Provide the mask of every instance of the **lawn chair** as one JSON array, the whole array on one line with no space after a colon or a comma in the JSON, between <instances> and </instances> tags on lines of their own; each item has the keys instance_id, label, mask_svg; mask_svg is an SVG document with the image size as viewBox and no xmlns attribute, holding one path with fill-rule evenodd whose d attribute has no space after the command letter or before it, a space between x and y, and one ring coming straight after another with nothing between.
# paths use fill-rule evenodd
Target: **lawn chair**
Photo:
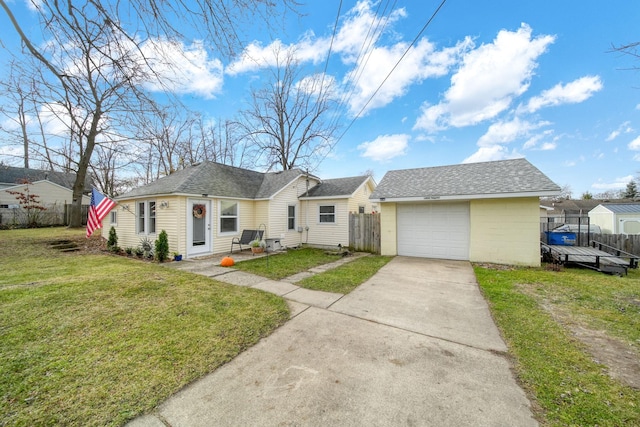
<instances>
[{"instance_id":1,"label":"lawn chair","mask_svg":"<svg viewBox=\"0 0 640 427\"><path fill-rule=\"evenodd\" d=\"M242 245L249 245L252 241L257 240L262 240L263 235L265 230L243 230L242 234L240 238L236 237L232 239L231 248L231 253L233 253L233 249L234 245L240 245L240 251L244 250L243 249Z\"/></svg>"}]
</instances>

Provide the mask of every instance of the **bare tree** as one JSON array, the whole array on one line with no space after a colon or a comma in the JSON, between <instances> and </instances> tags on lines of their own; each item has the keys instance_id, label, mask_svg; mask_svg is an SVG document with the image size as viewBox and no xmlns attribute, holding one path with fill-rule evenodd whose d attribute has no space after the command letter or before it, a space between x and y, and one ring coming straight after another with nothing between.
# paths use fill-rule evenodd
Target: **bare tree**
<instances>
[{"instance_id":1,"label":"bare tree","mask_svg":"<svg viewBox=\"0 0 640 427\"><path fill-rule=\"evenodd\" d=\"M198 146L198 151L192 151L187 158L193 163L203 160L208 160L224 164L242 167L250 167L251 157L249 153L250 149L241 139L240 133L242 130L237 121L227 120L219 120L215 123L206 120L200 116L197 126L198 135L192 136L200 142L201 146Z\"/></svg>"},{"instance_id":2,"label":"bare tree","mask_svg":"<svg viewBox=\"0 0 640 427\"><path fill-rule=\"evenodd\" d=\"M232 54L241 44L241 35L236 30L237 20L258 16L268 21L280 11L295 6L295 0L285 0L279 3L256 0L206 0L167 2L152 0L134 0L130 2L109 2L99 0L79 3L42 0L36 3L42 37L47 43L34 43L10 8L14 3L0 0L0 8L5 12L21 41L25 51L22 64L30 66L32 70L42 70L41 84L38 89L39 102L55 114L64 111L59 121L66 125L66 145L51 148L66 160L66 166L76 172L76 181L73 187L73 205L70 222L71 227L81 227L81 203L87 175L96 145L101 143L105 132L131 120L132 112L141 111L146 98L141 83L155 78L162 84L161 75L155 75L144 53L139 40L153 38L182 39L184 29L192 29L226 54ZM138 28L125 28L123 23L136 23Z\"/></svg>"},{"instance_id":3,"label":"bare tree","mask_svg":"<svg viewBox=\"0 0 640 427\"><path fill-rule=\"evenodd\" d=\"M282 51L276 48L273 53L275 58L275 66L270 69L271 73L270 78L264 87L252 90L250 107L242 112L241 124L245 132L245 136L252 144L258 163L269 169L279 167L285 170L300 167L313 171L335 144L336 125L326 118L327 114L334 106L329 78L325 80L322 75L302 76L302 72L293 50Z\"/></svg>"},{"instance_id":4,"label":"bare tree","mask_svg":"<svg viewBox=\"0 0 640 427\"><path fill-rule=\"evenodd\" d=\"M636 59L640 59L640 42L632 42L634 43L623 44L625 45L612 46L612 52L616 52L631 56ZM633 69L637 69L639 67L633 67Z\"/></svg>"},{"instance_id":5,"label":"bare tree","mask_svg":"<svg viewBox=\"0 0 640 427\"><path fill-rule=\"evenodd\" d=\"M31 167L29 162L31 153L30 138L28 127L32 117L37 115L37 111L34 105L32 93L33 86L32 82L28 80L16 62L12 61L9 67L9 73L5 81L0 82L0 92L7 102L0 106L0 114L5 118L0 123L0 129L7 140L5 145L10 146L17 145L21 146L20 152L23 158L23 166L27 168Z\"/></svg>"}]
</instances>

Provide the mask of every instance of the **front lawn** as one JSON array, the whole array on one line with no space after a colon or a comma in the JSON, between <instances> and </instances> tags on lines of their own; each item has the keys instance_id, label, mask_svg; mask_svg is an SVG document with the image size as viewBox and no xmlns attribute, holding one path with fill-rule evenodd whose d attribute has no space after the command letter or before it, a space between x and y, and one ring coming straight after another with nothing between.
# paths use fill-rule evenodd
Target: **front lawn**
<instances>
[{"instance_id":1,"label":"front lawn","mask_svg":"<svg viewBox=\"0 0 640 427\"><path fill-rule=\"evenodd\" d=\"M566 269L560 272L523 268L507 269L488 266L475 266L475 273L497 323L515 359L516 372L520 381L540 410L538 414L544 425L563 426L613 426L640 425L640 389L629 386L632 379L640 380L640 370L637 365L640 354L640 272L632 269L626 277L609 276L588 270ZM613 378L626 370L628 377L621 379Z\"/></svg>"},{"instance_id":2,"label":"front lawn","mask_svg":"<svg viewBox=\"0 0 640 427\"><path fill-rule=\"evenodd\" d=\"M332 262L341 259L341 255L328 253L327 251L318 248L305 247L297 249L289 249L285 253L271 254L267 257L261 257L253 260L238 262L233 268L254 274L274 280L279 280L310 269L314 267Z\"/></svg>"},{"instance_id":3,"label":"front lawn","mask_svg":"<svg viewBox=\"0 0 640 427\"><path fill-rule=\"evenodd\" d=\"M336 268L304 279L296 284L307 289L338 293L347 294L374 275L376 272L390 261L393 257L372 255L356 259Z\"/></svg>"},{"instance_id":4,"label":"front lawn","mask_svg":"<svg viewBox=\"0 0 640 427\"><path fill-rule=\"evenodd\" d=\"M271 332L288 319L288 307L282 298L256 290L223 284L205 277L161 267L152 263L94 252L62 253L50 248L47 241L69 237L84 244L84 230L50 229L0 231L0 408L0 425L40 425L117 426L147 411L192 381L214 370Z\"/></svg>"}]
</instances>

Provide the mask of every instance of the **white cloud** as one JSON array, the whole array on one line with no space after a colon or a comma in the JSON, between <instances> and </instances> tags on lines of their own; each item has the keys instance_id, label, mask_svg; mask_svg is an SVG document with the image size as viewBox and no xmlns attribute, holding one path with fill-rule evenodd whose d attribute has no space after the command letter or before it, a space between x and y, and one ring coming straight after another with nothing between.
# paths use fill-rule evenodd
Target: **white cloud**
<instances>
[{"instance_id":1,"label":"white cloud","mask_svg":"<svg viewBox=\"0 0 640 427\"><path fill-rule=\"evenodd\" d=\"M598 190L611 190L624 189L630 181L634 180L634 177L631 175L627 175L627 176L615 178L614 182L607 183L601 182L594 183L591 187Z\"/></svg>"},{"instance_id":2,"label":"white cloud","mask_svg":"<svg viewBox=\"0 0 640 427\"><path fill-rule=\"evenodd\" d=\"M363 152L361 156L380 162L384 162L394 158L405 154L409 142L410 136L406 134L397 134L393 135L381 135L372 141L361 143L357 148Z\"/></svg>"},{"instance_id":3,"label":"white cloud","mask_svg":"<svg viewBox=\"0 0 640 427\"><path fill-rule=\"evenodd\" d=\"M627 134L633 132L634 130L630 125L630 121L623 122L616 130L612 131L606 139L607 142L612 141L622 134Z\"/></svg>"},{"instance_id":4,"label":"white cloud","mask_svg":"<svg viewBox=\"0 0 640 427\"><path fill-rule=\"evenodd\" d=\"M147 40L142 46L142 51L145 55L153 71L153 77L146 79L145 85L152 91L159 91L168 90L180 94L192 94L211 99L221 91L223 83L223 65L219 59L210 59L207 51L201 42L194 42L189 46L164 39Z\"/></svg>"},{"instance_id":5,"label":"white cloud","mask_svg":"<svg viewBox=\"0 0 640 427\"><path fill-rule=\"evenodd\" d=\"M556 106L566 104L580 103L591 97L594 93L599 91L604 87L599 76L587 76L578 79L565 85L559 84L550 89L543 91L541 95L536 97L531 98L524 108L524 110L530 113L536 112L542 108L550 106Z\"/></svg>"},{"instance_id":6,"label":"white cloud","mask_svg":"<svg viewBox=\"0 0 640 427\"><path fill-rule=\"evenodd\" d=\"M513 149L510 153L507 147L500 145L494 145L492 146L480 147L475 153L465 159L464 159L462 163L471 163L491 161L502 160L506 159L519 158L524 157Z\"/></svg>"},{"instance_id":7,"label":"white cloud","mask_svg":"<svg viewBox=\"0 0 640 427\"><path fill-rule=\"evenodd\" d=\"M523 94L528 88L539 58L554 40L554 36L546 35L532 38L532 29L525 23L516 31L501 30L492 43L485 44L465 54L459 69L451 78L451 85L444 95L444 99L440 104L432 106L424 105L420 116L416 122L414 129L433 131L454 127L462 127L476 124L495 117L509 107L514 98Z\"/></svg>"},{"instance_id":8,"label":"white cloud","mask_svg":"<svg viewBox=\"0 0 640 427\"><path fill-rule=\"evenodd\" d=\"M358 114L364 115L371 110L385 106L397 98L406 94L410 86L419 83L428 78L446 75L459 60L462 53L472 45L471 39L467 38L454 46L438 50L435 45L423 38L410 48L407 42L395 41L383 45L383 37L393 32L393 25L408 15L404 8L394 10L389 16L384 17L378 16L374 10L375 4L370 1L359 1L345 16L340 25L332 44L330 37L317 37L309 31L297 43L285 45L281 40L276 40L265 46L258 42L250 43L240 57L226 68L225 73L232 75L257 71L263 68L277 66L276 56L286 51L292 52L299 64L311 63L317 65L325 60L330 48L333 55L339 56L342 63L351 68L345 75L342 81L342 100L347 104L349 113L352 117Z\"/></svg>"},{"instance_id":9,"label":"white cloud","mask_svg":"<svg viewBox=\"0 0 640 427\"><path fill-rule=\"evenodd\" d=\"M638 137L637 137L627 145L628 149L629 149L633 151L640 151L640 136Z\"/></svg>"},{"instance_id":10,"label":"white cloud","mask_svg":"<svg viewBox=\"0 0 640 427\"><path fill-rule=\"evenodd\" d=\"M544 122L533 123L517 117L510 121L503 121L492 124L484 135L479 138L477 145L481 147L486 146L490 146L496 144L507 144L517 139L527 135L532 131L550 124L550 122Z\"/></svg>"},{"instance_id":11,"label":"white cloud","mask_svg":"<svg viewBox=\"0 0 640 427\"><path fill-rule=\"evenodd\" d=\"M356 67L345 77L345 86L353 88L348 97L350 113L354 116L361 111L365 114L372 109L386 106L395 99L404 95L410 86L430 78L444 76L457 61L460 55L472 44L469 37L450 48L446 48L438 51L434 45L424 38L408 50L408 43L398 43L389 47L375 47L366 58L361 58Z\"/></svg>"},{"instance_id":12,"label":"white cloud","mask_svg":"<svg viewBox=\"0 0 640 427\"><path fill-rule=\"evenodd\" d=\"M556 149L557 147L557 145L555 141L553 142L546 142L542 144L539 148L542 151L551 151Z\"/></svg>"},{"instance_id":13,"label":"white cloud","mask_svg":"<svg viewBox=\"0 0 640 427\"><path fill-rule=\"evenodd\" d=\"M556 142L558 138L554 138L552 142L540 142L547 138L552 137L555 131L551 130L546 130L530 137L523 145L523 149L528 150L538 150L545 151L554 149L558 146Z\"/></svg>"},{"instance_id":14,"label":"white cloud","mask_svg":"<svg viewBox=\"0 0 640 427\"><path fill-rule=\"evenodd\" d=\"M466 163L472 162L501 160L510 158L523 157L515 150L509 151L506 145L518 139L525 138L529 136L532 132L542 127L548 126L551 123L544 121L534 123L515 117L513 120L497 122L490 126L485 134L480 137L477 143L479 147L478 151L463 161ZM529 149L550 150L555 148L555 142L548 142L539 146L539 141L543 138L552 134L552 130L547 130L531 137L524 144L523 149Z\"/></svg>"}]
</instances>

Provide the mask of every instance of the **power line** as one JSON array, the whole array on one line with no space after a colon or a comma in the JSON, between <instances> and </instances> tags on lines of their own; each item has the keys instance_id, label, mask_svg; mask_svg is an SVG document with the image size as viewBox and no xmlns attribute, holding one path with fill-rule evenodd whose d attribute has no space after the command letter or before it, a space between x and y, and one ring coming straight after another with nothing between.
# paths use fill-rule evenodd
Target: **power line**
<instances>
[{"instance_id":1,"label":"power line","mask_svg":"<svg viewBox=\"0 0 640 427\"><path fill-rule=\"evenodd\" d=\"M374 45L387 26L391 15L398 0L395 0L387 16L387 9L389 5L389 0L386 1L384 9L380 15L381 2L379 2L370 26L364 39L361 47L355 60L357 66L353 72L353 77L345 89L341 97L332 122L336 124L340 117L339 111L346 110L345 106L348 100L355 91L358 82L361 78L368 62L372 54ZM380 26L384 20L384 25ZM362 59L366 54L366 59Z\"/></svg>"},{"instance_id":2,"label":"power line","mask_svg":"<svg viewBox=\"0 0 640 427\"><path fill-rule=\"evenodd\" d=\"M372 100L377 94L381 88L398 66L410 50L415 44L445 4L447 0L443 0L419 32L390 71L355 117L354 117L345 130L338 138L336 142L337 143L341 140L348 131L365 110Z\"/></svg>"}]
</instances>

